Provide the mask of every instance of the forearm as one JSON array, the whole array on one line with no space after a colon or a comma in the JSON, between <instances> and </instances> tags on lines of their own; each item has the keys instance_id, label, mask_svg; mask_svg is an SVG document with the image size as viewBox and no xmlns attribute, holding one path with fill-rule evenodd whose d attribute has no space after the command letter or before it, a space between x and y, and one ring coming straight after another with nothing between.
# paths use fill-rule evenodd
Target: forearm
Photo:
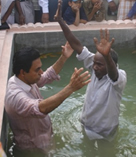
<instances>
[{"instance_id":1,"label":"forearm","mask_svg":"<svg viewBox=\"0 0 136 157\"><path fill-rule=\"evenodd\" d=\"M78 26L80 21L80 15L78 10L76 13L76 17L74 23L75 26Z\"/></svg>"},{"instance_id":2,"label":"forearm","mask_svg":"<svg viewBox=\"0 0 136 157\"><path fill-rule=\"evenodd\" d=\"M80 18L80 23L86 24L87 22L87 20L81 19Z\"/></svg>"},{"instance_id":3,"label":"forearm","mask_svg":"<svg viewBox=\"0 0 136 157\"><path fill-rule=\"evenodd\" d=\"M23 13L22 9L20 5L20 1L18 0L16 0L17 12L18 10L19 15L23 15Z\"/></svg>"},{"instance_id":4,"label":"forearm","mask_svg":"<svg viewBox=\"0 0 136 157\"><path fill-rule=\"evenodd\" d=\"M62 29L65 36L65 37L73 49L79 54L80 54L83 48L83 47L80 42L73 34L69 28L65 23L63 20L64 19L61 19L58 21Z\"/></svg>"},{"instance_id":5,"label":"forearm","mask_svg":"<svg viewBox=\"0 0 136 157\"><path fill-rule=\"evenodd\" d=\"M106 62L107 68L107 72L111 80L116 81L118 78L118 72L117 67L112 58L111 57L110 53L109 55L104 57Z\"/></svg>"},{"instance_id":6,"label":"forearm","mask_svg":"<svg viewBox=\"0 0 136 157\"><path fill-rule=\"evenodd\" d=\"M92 11L88 16L88 21L91 21L95 14L95 11L93 9Z\"/></svg>"},{"instance_id":7,"label":"forearm","mask_svg":"<svg viewBox=\"0 0 136 157\"><path fill-rule=\"evenodd\" d=\"M73 92L72 88L68 85L58 93L44 100L39 103L39 108L40 112L45 113L43 114L47 114L51 112L61 104L66 98L70 96Z\"/></svg>"},{"instance_id":8,"label":"forearm","mask_svg":"<svg viewBox=\"0 0 136 157\"><path fill-rule=\"evenodd\" d=\"M11 13L15 5L15 2L12 2L7 11L3 17L2 20L4 20L5 23L7 19Z\"/></svg>"},{"instance_id":9,"label":"forearm","mask_svg":"<svg viewBox=\"0 0 136 157\"><path fill-rule=\"evenodd\" d=\"M52 66L56 73L57 74L59 74L63 66L67 59L64 55L61 55L59 59L52 65L54 66Z\"/></svg>"}]
</instances>

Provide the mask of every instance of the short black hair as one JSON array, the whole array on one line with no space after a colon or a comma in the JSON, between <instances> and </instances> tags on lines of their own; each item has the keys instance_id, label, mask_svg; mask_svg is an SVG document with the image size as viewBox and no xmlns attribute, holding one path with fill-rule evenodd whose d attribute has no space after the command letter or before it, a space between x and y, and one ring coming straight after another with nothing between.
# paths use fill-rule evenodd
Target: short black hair
<instances>
[{"instance_id":1,"label":"short black hair","mask_svg":"<svg viewBox=\"0 0 136 157\"><path fill-rule=\"evenodd\" d=\"M25 47L27 48L23 48L16 52L15 53L13 57L13 72L17 77L20 73L21 68L22 69L26 72L28 73L31 67L33 61L39 58L40 56L40 54L38 50L31 47Z\"/></svg>"},{"instance_id":2,"label":"short black hair","mask_svg":"<svg viewBox=\"0 0 136 157\"><path fill-rule=\"evenodd\" d=\"M118 55L116 51L111 48L110 53L112 58L116 65L118 62Z\"/></svg>"}]
</instances>

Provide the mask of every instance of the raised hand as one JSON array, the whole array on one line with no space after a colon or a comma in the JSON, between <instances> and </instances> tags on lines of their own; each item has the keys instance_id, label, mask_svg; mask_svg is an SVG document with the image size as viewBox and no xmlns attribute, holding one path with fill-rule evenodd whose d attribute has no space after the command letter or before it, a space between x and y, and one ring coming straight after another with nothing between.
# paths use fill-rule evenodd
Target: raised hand
<instances>
[{"instance_id":1,"label":"raised hand","mask_svg":"<svg viewBox=\"0 0 136 157\"><path fill-rule=\"evenodd\" d=\"M95 12L96 12L101 9L102 3L102 1L98 2L100 3L95 3L93 9Z\"/></svg>"},{"instance_id":2,"label":"raised hand","mask_svg":"<svg viewBox=\"0 0 136 157\"><path fill-rule=\"evenodd\" d=\"M102 54L103 56L107 56L109 53L112 45L114 41L114 39L113 37L111 41L109 41L109 32L106 28L105 31L105 35L104 32L101 28L100 33L100 42L98 42L98 40L95 36L94 41L94 42L98 52Z\"/></svg>"},{"instance_id":3,"label":"raised hand","mask_svg":"<svg viewBox=\"0 0 136 157\"><path fill-rule=\"evenodd\" d=\"M85 71L85 72L81 74L81 73L83 70L83 68L77 69L76 67L74 71L74 72L71 77L70 83L69 84L70 88L74 91L76 91L80 89L84 86L88 84L91 80L90 79L90 75L88 71Z\"/></svg>"},{"instance_id":4,"label":"raised hand","mask_svg":"<svg viewBox=\"0 0 136 157\"><path fill-rule=\"evenodd\" d=\"M72 54L74 50L73 50L68 42L66 42L65 46L61 46L62 48L62 54L67 58L69 58Z\"/></svg>"},{"instance_id":5,"label":"raised hand","mask_svg":"<svg viewBox=\"0 0 136 157\"><path fill-rule=\"evenodd\" d=\"M55 15L54 16L54 20L58 21L62 19L62 0L58 0L58 7Z\"/></svg>"}]
</instances>

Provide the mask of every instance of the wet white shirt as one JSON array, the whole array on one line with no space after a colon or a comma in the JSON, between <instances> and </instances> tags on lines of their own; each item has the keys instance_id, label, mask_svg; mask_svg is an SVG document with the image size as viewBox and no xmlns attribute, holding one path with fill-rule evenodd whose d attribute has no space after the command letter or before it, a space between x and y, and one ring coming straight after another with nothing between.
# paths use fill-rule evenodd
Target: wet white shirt
<instances>
[{"instance_id":1,"label":"wet white shirt","mask_svg":"<svg viewBox=\"0 0 136 157\"><path fill-rule=\"evenodd\" d=\"M106 138L110 140L110 139L114 133L115 134L117 128L119 123L120 103L122 95L122 93L127 81L126 74L124 70L118 69L118 72L119 76L117 81L113 82L108 76L108 75L103 76L103 78L99 80L95 75L95 74L92 68L93 62L94 54L90 52L89 51L86 47L84 47L81 54L77 56L78 60L83 61L85 67L91 70L91 81L88 85L86 92L86 95L84 104L81 117L81 122L83 123L86 133L90 139L99 139Z\"/></svg>"}]
</instances>

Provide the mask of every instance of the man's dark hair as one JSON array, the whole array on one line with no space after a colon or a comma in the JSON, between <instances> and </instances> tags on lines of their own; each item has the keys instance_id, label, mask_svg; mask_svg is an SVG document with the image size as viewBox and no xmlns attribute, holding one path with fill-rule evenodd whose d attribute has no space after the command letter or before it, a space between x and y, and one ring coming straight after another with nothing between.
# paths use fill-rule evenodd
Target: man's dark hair
<instances>
[{"instance_id":1,"label":"man's dark hair","mask_svg":"<svg viewBox=\"0 0 136 157\"><path fill-rule=\"evenodd\" d=\"M21 68L22 69L26 72L28 73L32 65L32 62L38 58L40 57L40 55L39 51L33 48L29 47L25 48L23 48L16 52L15 53L13 59L13 72L17 77L20 73Z\"/></svg>"},{"instance_id":2,"label":"man's dark hair","mask_svg":"<svg viewBox=\"0 0 136 157\"><path fill-rule=\"evenodd\" d=\"M118 62L118 55L116 51L112 49L111 48L110 53L112 58L116 65Z\"/></svg>"}]
</instances>

